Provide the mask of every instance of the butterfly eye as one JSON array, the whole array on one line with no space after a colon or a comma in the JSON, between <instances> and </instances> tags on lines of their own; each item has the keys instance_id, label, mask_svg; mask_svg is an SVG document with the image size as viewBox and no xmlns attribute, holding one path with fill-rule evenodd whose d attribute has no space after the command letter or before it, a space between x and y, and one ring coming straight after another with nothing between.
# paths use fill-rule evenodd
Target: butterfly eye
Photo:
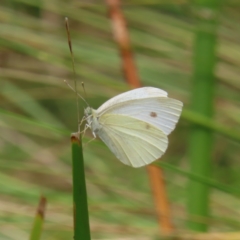
<instances>
[{"instance_id":1,"label":"butterfly eye","mask_svg":"<svg viewBox=\"0 0 240 240\"><path fill-rule=\"evenodd\" d=\"M157 113L156 112L152 112L151 111L150 116L155 118L156 116L157 118Z\"/></svg>"}]
</instances>

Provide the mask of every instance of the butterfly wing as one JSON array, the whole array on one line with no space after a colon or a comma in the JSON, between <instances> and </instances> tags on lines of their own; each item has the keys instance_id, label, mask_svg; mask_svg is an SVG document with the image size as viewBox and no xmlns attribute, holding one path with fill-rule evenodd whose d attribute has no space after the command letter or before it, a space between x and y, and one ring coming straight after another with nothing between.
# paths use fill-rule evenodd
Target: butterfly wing
<instances>
[{"instance_id":1,"label":"butterfly wing","mask_svg":"<svg viewBox=\"0 0 240 240\"><path fill-rule=\"evenodd\" d=\"M166 97L148 97L150 98L134 99L117 103L106 109L102 112L99 112L99 108L97 111L99 116L107 114L121 114L132 117L155 126L156 127L161 130L167 135L174 129L177 122L181 113L183 104L180 101Z\"/></svg>"},{"instance_id":2,"label":"butterfly wing","mask_svg":"<svg viewBox=\"0 0 240 240\"><path fill-rule=\"evenodd\" d=\"M102 113L107 109L111 108L113 106L118 103L128 102L129 100L138 99L142 99L156 97L167 97L167 92L164 91L160 89L152 87L141 87L143 88L139 88L128 91L118 95L112 98L107 101L97 109L99 113L103 112Z\"/></svg>"},{"instance_id":3,"label":"butterfly wing","mask_svg":"<svg viewBox=\"0 0 240 240\"><path fill-rule=\"evenodd\" d=\"M167 148L168 144L168 140L166 135L158 128L148 123L135 118L123 115L111 114L103 114L99 119L99 123L102 127L97 134L101 139L109 148L116 156L120 161L127 165L135 167L140 167L149 164L163 155Z\"/></svg>"}]
</instances>

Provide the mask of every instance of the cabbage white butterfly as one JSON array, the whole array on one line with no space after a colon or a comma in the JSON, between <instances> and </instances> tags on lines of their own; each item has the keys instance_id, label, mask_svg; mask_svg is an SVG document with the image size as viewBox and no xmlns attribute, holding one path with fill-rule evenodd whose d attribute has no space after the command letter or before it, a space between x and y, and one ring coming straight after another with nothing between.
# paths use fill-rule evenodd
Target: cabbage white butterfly
<instances>
[{"instance_id":1,"label":"cabbage white butterfly","mask_svg":"<svg viewBox=\"0 0 240 240\"><path fill-rule=\"evenodd\" d=\"M85 128L91 128L94 137L98 136L104 142L120 161L127 165L134 167L140 167L149 164L163 155L167 149L168 143L167 135L171 133L178 121L183 106L182 102L167 97L167 92L157 88L151 87L143 87L137 89L131 90L116 96L107 101L96 110L89 107L85 108L85 119L87 122Z\"/></svg>"}]
</instances>

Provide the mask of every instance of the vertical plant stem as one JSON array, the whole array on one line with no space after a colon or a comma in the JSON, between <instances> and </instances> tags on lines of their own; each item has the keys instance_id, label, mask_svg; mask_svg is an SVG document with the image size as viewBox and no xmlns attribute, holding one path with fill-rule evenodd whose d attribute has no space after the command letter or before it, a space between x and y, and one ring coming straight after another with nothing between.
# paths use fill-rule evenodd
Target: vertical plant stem
<instances>
[{"instance_id":1,"label":"vertical plant stem","mask_svg":"<svg viewBox=\"0 0 240 240\"><path fill-rule=\"evenodd\" d=\"M87 195L85 179L84 164L82 149L81 138L79 133L74 133L71 135L72 151L72 165L73 187L73 198L74 210L73 208L74 214L74 240L91 240L90 233L89 219L88 212Z\"/></svg>"},{"instance_id":2,"label":"vertical plant stem","mask_svg":"<svg viewBox=\"0 0 240 240\"><path fill-rule=\"evenodd\" d=\"M215 83L214 72L216 61L216 52L215 54L217 35L216 37L217 24L218 8L220 4L220 0L195 0L195 11L197 19L197 25L195 38L194 55L193 63L194 63L193 85L192 96L192 109L196 112L211 118L213 114L213 104ZM206 177L210 177L211 167L211 152L213 140L212 137L212 132L208 129L198 125L192 125L189 148L189 152L191 172ZM203 231L207 231L208 226L206 222L198 222L193 219L204 218L209 217L209 188L207 185L191 180L189 185L188 208L188 212L190 216L189 227L192 230Z\"/></svg>"},{"instance_id":3,"label":"vertical plant stem","mask_svg":"<svg viewBox=\"0 0 240 240\"><path fill-rule=\"evenodd\" d=\"M134 60L132 50L131 51L130 39L128 31L126 25L126 21L120 7L120 0L106 0L107 5L108 3L109 9L109 14L112 21L111 20L113 31L113 33L115 40L119 47L120 52L122 59L123 72L127 81L130 86L136 88L141 86L141 83L139 79Z\"/></svg>"},{"instance_id":4,"label":"vertical plant stem","mask_svg":"<svg viewBox=\"0 0 240 240\"><path fill-rule=\"evenodd\" d=\"M153 165L152 166L147 168L149 172L149 176L151 185L152 186L153 196L155 203L157 213L159 220L159 228L162 229L162 234L167 234L171 233L174 228L172 223L171 221L170 206L167 195L165 186L165 182L163 177L164 175L162 169Z\"/></svg>"},{"instance_id":5,"label":"vertical plant stem","mask_svg":"<svg viewBox=\"0 0 240 240\"><path fill-rule=\"evenodd\" d=\"M126 21L120 7L120 0L105 0L109 7L109 14L112 21L113 30L113 34L118 45L122 59L123 70L126 80L130 86L136 88L141 86L133 56L131 49L130 40L128 32L126 25ZM161 233L166 234L170 233L173 229L173 226L171 222L170 212L170 208L168 202L166 191L165 184L163 180L163 174L162 170L158 167L152 165L148 165L147 168L153 195L153 199L154 199L158 216L159 224L161 230Z\"/></svg>"},{"instance_id":6,"label":"vertical plant stem","mask_svg":"<svg viewBox=\"0 0 240 240\"><path fill-rule=\"evenodd\" d=\"M41 235L42 231L43 224L44 222L44 218L46 207L46 205L47 201L45 197L41 196L37 210L37 211L33 225L33 226L29 240L40 240Z\"/></svg>"}]
</instances>

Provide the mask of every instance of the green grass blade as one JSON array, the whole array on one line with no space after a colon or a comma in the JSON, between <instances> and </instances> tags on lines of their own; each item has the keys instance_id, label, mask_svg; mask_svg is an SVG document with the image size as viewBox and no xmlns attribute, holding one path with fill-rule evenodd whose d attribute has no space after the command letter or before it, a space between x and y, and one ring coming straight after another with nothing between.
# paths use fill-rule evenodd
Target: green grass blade
<instances>
[{"instance_id":1,"label":"green grass blade","mask_svg":"<svg viewBox=\"0 0 240 240\"><path fill-rule=\"evenodd\" d=\"M63 128L57 127L54 125L43 122L38 121L25 116L8 111L1 108L0 109L0 113L1 119L4 119L5 123L5 127L7 127L8 123L12 123L12 121L16 121L16 125L12 124L8 127L11 128L19 130L24 130L24 127L21 128L17 126L24 126L31 130L31 133L39 133L40 136L42 132L42 136L47 137L49 133L54 133L56 137L57 136L66 136L69 134L69 130L67 128ZM43 128L45 130L47 131L43 133Z\"/></svg>"},{"instance_id":2,"label":"green grass blade","mask_svg":"<svg viewBox=\"0 0 240 240\"><path fill-rule=\"evenodd\" d=\"M182 176L186 177L191 180L205 185L212 188L219 190L219 191L231 194L237 197L240 197L240 189L236 187L234 187L224 184L219 183L219 182L209 178L190 172L185 171L179 168L167 163L163 161L162 161L154 163L158 166L162 166L161 167L172 171L176 174L182 175Z\"/></svg>"},{"instance_id":3,"label":"green grass blade","mask_svg":"<svg viewBox=\"0 0 240 240\"><path fill-rule=\"evenodd\" d=\"M87 195L85 179L84 166L84 162L82 150L81 136L77 133L71 135L72 151L72 161L73 187L74 221L74 239L77 240L89 240L91 239L90 234L89 219L88 212Z\"/></svg>"},{"instance_id":4,"label":"green grass blade","mask_svg":"<svg viewBox=\"0 0 240 240\"><path fill-rule=\"evenodd\" d=\"M240 131L232 128L231 127L227 127L215 121L208 117L202 115L191 110L187 109L183 109L182 115L181 117L189 122L200 126L213 131L235 141L240 142ZM31 125L31 133L34 133L34 129L38 128L41 130L41 134L43 129L45 129L58 134L62 136L66 136L69 134L69 130L66 128L61 128L57 127L54 125L39 121L31 119L25 116L4 110L4 109L0 108L0 118L4 118L5 122L13 121L17 121L17 125L23 124L28 126L28 129ZM44 133L46 132L43 132L43 136L47 137L50 136ZM14 126L14 129L20 130L20 129L16 128L19 126ZM22 127L21 131L23 131Z\"/></svg>"},{"instance_id":5,"label":"green grass blade","mask_svg":"<svg viewBox=\"0 0 240 240\"><path fill-rule=\"evenodd\" d=\"M22 90L21 88L16 85L15 85L8 81L6 81L2 89L1 90L1 94L10 102L27 114L32 117L39 121L46 122L57 126L55 127L63 128L64 126L60 121L40 104L32 97L28 93L26 90Z\"/></svg>"},{"instance_id":6,"label":"green grass blade","mask_svg":"<svg viewBox=\"0 0 240 240\"><path fill-rule=\"evenodd\" d=\"M240 142L240 132L232 127L226 126L214 120L207 116L200 114L188 109L183 109L183 111L181 117L182 118L193 124L198 125L203 128L205 128L226 137L235 141Z\"/></svg>"},{"instance_id":7,"label":"green grass blade","mask_svg":"<svg viewBox=\"0 0 240 240\"><path fill-rule=\"evenodd\" d=\"M47 204L46 198L42 196L40 199L39 204L37 209L37 213L34 221L32 231L29 239L32 240L40 240L41 235L42 231L42 227L43 227L45 211L46 207L46 202Z\"/></svg>"}]
</instances>

